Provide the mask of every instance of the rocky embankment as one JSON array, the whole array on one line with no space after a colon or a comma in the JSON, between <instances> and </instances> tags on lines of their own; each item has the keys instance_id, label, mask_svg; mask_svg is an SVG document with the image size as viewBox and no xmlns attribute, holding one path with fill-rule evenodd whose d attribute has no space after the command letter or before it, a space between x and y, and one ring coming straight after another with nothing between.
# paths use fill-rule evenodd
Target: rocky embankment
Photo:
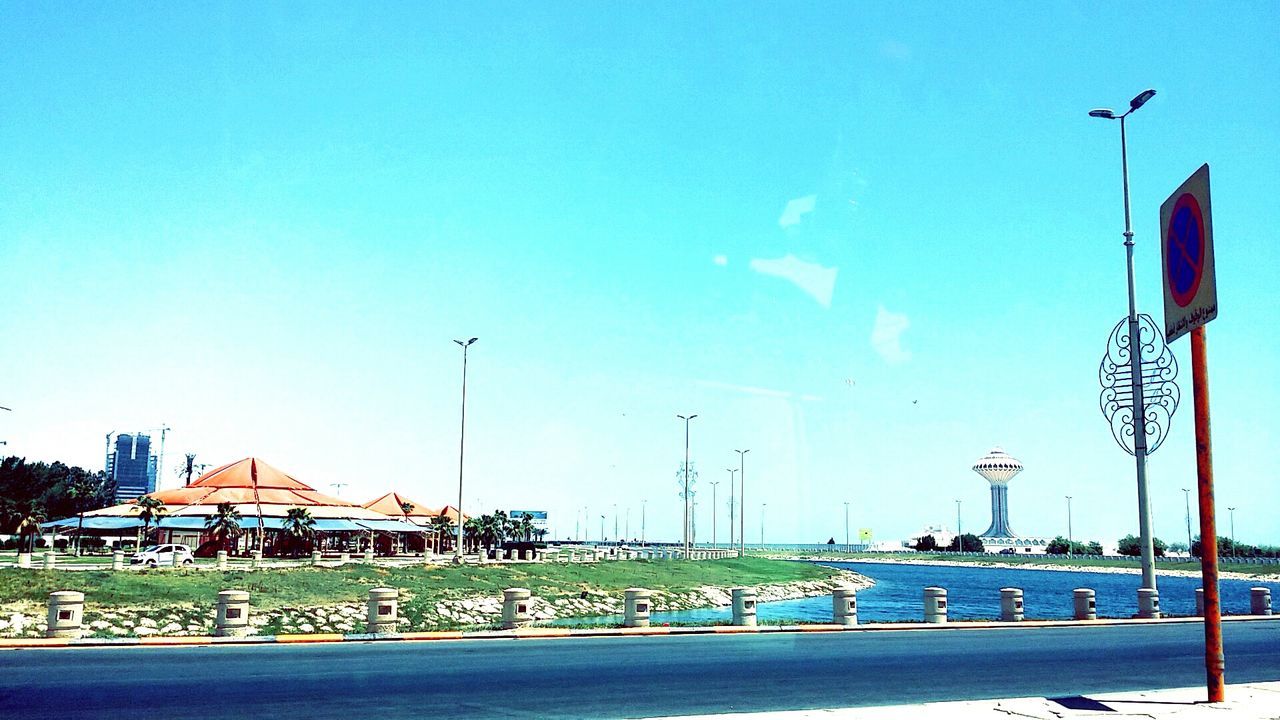
<instances>
[{"instance_id":1,"label":"rocky embankment","mask_svg":"<svg viewBox=\"0 0 1280 720\"><path fill-rule=\"evenodd\" d=\"M89 606L85 610L85 635L101 637L182 636L208 636L214 632L214 607L183 604L163 608L133 607L96 610ZM401 596L399 625L401 631L437 630L488 627L500 621L503 601L497 596L476 596L426 601L404 591ZM250 623L258 634L299 633L359 633L365 630L366 607L364 603L346 603L302 608L287 607L251 612ZM621 624L623 593L586 589L575 594L532 598L530 612L539 622L571 617L592 617L617 615ZM874 581L856 573L840 570L829 579L760 585L756 586L758 603L830 594L838 586L870 587ZM730 606L731 588L707 586L684 592L654 591L651 598L653 612ZM29 603L10 603L0 607L0 637L42 637L46 627L45 607Z\"/></svg>"}]
</instances>

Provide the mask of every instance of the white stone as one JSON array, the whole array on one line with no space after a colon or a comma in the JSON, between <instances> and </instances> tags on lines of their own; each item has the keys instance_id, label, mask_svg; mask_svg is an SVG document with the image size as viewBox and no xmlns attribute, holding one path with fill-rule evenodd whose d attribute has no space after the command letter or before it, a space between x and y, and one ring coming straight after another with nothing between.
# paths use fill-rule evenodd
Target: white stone
<instances>
[{"instance_id":1,"label":"white stone","mask_svg":"<svg viewBox=\"0 0 1280 720\"><path fill-rule=\"evenodd\" d=\"M156 634L158 629L150 626L137 626L134 631L136 634L140 636Z\"/></svg>"},{"instance_id":2,"label":"white stone","mask_svg":"<svg viewBox=\"0 0 1280 720\"><path fill-rule=\"evenodd\" d=\"M159 631L162 634L169 634L179 632L183 630L183 626L175 622L171 622L160 628Z\"/></svg>"},{"instance_id":3,"label":"white stone","mask_svg":"<svg viewBox=\"0 0 1280 720\"><path fill-rule=\"evenodd\" d=\"M298 625L298 629L302 632L306 633L310 633L314 631L314 627L309 623L303 623Z\"/></svg>"},{"instance_id":4,"label":"white stone","mask_svg":"<svg viewBox=\"0 0 1280 720\"><path fill-rule=\"evenodd\" d=\"M89 627L100 630L109 627L109 623L103 620L96 620L89 623Z\"/></svg>"},{"instance_id":5,"label":"white stone","mask_svg":"<svg viewBox=\"0 0 1280 720\"><path fill-rule=\"evenodd\" d=\"M139 620L138 624L145 627L149 627L153 628L157 627L157 623L154 619L144 617Z\"/></svg>"}]
</instances>

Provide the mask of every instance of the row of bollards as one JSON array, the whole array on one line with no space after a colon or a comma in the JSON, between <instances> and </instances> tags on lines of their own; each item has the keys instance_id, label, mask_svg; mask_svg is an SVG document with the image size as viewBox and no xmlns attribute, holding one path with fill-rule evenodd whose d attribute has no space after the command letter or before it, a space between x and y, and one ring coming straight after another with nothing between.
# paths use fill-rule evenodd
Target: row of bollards
<instances>
[{"instance_id":1,"label":"row of bollards","mask_svg":"<svg viewBox=\"0 0 1280 720\"><path fill-rule=\"evenodd\" d=\"M80 637L83 622L84 594L76 591L58 591L49 595L46 637ZM224 590L218 593L214 635L221 637L238 637L250 634L249 611L249 593L241 590ZM393 634L397 628L399 591L394 588L373 588L368 591L366 629L369 634ZM532 595L528 588L508 588L503 591L502 629L515 629L529 625L535 620L531 611ZM624 627L649 627L651 615L651 591L643 588L629 588L624 591ZM757 594L754 588L738 587L731 590L732 624L736 626L757 626ZM832 593L834 624L850 627L858 624L857 591L855 587L837 587ZM924 588L924 622L945 624L948 620L947 590L937 586ZM1000 619L1006 622L1024 621L1023 589L1010 587L1000 589ZM1089 588L1078 588L1073 591L1073 615L1076 620L1097 620L1096 592ZM1272 615L1270 588L1254 586L1251 590L1250 605L1251 615ZM1158 600L1153 591L1140 591L1140 602L1145 600L1147 612L1156 614L1141 617L1160 617ZM1203 615L1203 592L1196 590L1197 615Z\"/></svg>"}]
</instances>

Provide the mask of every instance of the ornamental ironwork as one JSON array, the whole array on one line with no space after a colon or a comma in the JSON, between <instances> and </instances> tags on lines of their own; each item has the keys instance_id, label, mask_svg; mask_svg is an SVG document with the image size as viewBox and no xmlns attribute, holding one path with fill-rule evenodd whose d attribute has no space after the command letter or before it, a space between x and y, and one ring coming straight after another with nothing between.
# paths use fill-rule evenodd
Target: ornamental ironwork
<instances>
[{"instance_id":1,"label":"ornamental ironwork","mask_svg":"<svg viewBox=\"0 0 1280 720\"><path fill-rule=\"evenodd\" d=\"M1178 371L1178 365L1160 330L1149 315L1141 313L1138 317L1138 336L1146 454L1153 453L1167 436L1172 417L1180 401L1180 390L1175 381ZM1113 435L1118 444L1130 454L1134 454L1136 436L1129 321L1126 317L1116 325L1108 339L1107 350L1098 369L1101 386L1100 405L1103 414L1110 424Z\"/></svg>"}]
</instances>

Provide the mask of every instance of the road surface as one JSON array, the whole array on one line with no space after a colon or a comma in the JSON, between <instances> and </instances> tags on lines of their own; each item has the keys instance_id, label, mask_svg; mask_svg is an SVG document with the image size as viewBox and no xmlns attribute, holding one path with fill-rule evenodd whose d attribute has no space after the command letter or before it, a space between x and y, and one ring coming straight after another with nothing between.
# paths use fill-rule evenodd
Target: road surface
<instances>
[{"instance_id":1,"label":"road surface","mask_svg":"<svg viewBox=\"0 0 1280 720\"><path fill-rule=\"evenodd\" d=\"M1018 629L673 636L236 646L31 649L0 651L0 717L113 718L280 718L557 717L622 717L843 707L1027 696L1070 696L1086 693L1193 686L1204 682L1201 624L1180 624ZM1280 620L1225 623L1228 681L1238 683L1280 680Z\"/></svg>"}]
</instances>

